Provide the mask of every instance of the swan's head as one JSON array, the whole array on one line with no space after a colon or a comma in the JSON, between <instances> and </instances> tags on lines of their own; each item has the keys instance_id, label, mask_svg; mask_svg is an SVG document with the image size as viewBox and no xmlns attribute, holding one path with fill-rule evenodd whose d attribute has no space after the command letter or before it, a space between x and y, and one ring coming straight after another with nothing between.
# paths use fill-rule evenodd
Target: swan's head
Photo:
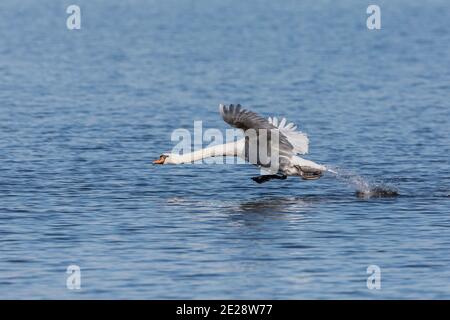
<instances>
[{"instance_id":1,"label":"swan's head","mask_svg":"<svg viewBox=\"0 0 450 320\"><path fill-rule=\"evenodd\" d=\"M159 159L153 161L153 164L159 164L161 165L169 163L169 155L165 154L161 154L159 158Z\"/></svg>"}]
</instances>

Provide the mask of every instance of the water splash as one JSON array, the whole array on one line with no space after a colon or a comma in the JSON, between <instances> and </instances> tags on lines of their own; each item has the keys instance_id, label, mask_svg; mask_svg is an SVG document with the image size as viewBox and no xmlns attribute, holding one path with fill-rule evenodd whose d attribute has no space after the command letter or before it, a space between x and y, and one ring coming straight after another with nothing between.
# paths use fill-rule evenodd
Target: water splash
<instances>
[{"instance_id":1,"label":"water splash","mask_svg":"<svg viewBox=\"0 0 450 320\"><path fill-rule=\"evenodd\" d=\"M327 167L327 171L336 177L336 179L345 183L353 187L356 191L356 196L362 198L385 197L395 197L399 195L398 189L394 186L388 183L384 182L377 181L357 174L349 170L337 168L338 167Z\"/></svg>"}]
</instances>

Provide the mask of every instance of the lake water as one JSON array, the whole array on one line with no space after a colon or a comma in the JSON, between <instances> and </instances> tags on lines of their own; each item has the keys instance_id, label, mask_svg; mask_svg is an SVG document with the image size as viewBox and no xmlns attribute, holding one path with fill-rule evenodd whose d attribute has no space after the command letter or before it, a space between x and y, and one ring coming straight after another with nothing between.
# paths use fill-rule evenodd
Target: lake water
<instances>
[{"instance_id":1,"label":"lake water","mask_svg":"<svg viewBox=\"0 0 450 320\"><path fill-rule=\"evenodd\" d=\"M147 1L25 1L1 0L0 11L0 298L66 299L103 298L151 299L162 298L265 298L269 299L332 298L378 299L383 298L450 298L450 173L449 169L450 67L450 2L375 1L381 7L382 29L371 31L366 28L366 4L359 1ZM193 120L202 120L205 128L227 129L218 112L218 103L238 103L264 115L285 116L310 135L310 159L346 170L363 180L389 184L398 189L400 196L386 198L356 197L354 183L328 175L314 182L294 178L257 185L250 178L260 173L250 165L206 165L152 166L151 162L176 144L169 139L175 128L193 129ZM75 3L81 7L81 30L66 29L66 6ZM73 263L81 268L81 290L66 289L66 268ZM381 290L367 289L368 265L378 265L381 271Z\"/></svg>"}]
</instances>

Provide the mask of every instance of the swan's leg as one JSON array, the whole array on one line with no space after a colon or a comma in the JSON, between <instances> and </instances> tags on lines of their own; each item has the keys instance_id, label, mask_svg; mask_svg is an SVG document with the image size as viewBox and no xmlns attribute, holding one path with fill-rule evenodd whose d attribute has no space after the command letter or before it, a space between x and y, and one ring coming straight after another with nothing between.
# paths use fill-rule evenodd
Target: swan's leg
<instances>
[{"instance_id":1,"label":"swan's leg","mask_svg":"<svg viewBox=\"0 0 450 320\"><path fill-rule=\"evenodd\" d=\"M252 177L251 179L256 182L260 184L268 181L274 179L278 179L283 180L287 178L287 176L285 175L278 175L274 174L276 175L264 175L256 177Z\"/></svg>"}]
</instances>

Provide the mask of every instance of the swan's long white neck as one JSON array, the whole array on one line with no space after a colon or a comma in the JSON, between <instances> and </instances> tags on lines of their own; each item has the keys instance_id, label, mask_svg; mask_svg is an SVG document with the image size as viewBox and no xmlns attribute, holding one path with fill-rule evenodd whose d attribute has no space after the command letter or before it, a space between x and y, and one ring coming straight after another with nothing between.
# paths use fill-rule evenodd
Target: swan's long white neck
<instances>
[{"instance_id":1,"label":"swan's long white neck","mask_svg":"<svg viewBox=\"0 0 450 320\"><path fill-rule=\"evenodd\" d=\"M207 158L221 156L237 156L242 153L243 145L243 141L237 141L224 144L207 147L193 152L181 155L177 154L170 154L166 161L171 164L176 164L191 163Z\"/></svg>"}]
</instances>

